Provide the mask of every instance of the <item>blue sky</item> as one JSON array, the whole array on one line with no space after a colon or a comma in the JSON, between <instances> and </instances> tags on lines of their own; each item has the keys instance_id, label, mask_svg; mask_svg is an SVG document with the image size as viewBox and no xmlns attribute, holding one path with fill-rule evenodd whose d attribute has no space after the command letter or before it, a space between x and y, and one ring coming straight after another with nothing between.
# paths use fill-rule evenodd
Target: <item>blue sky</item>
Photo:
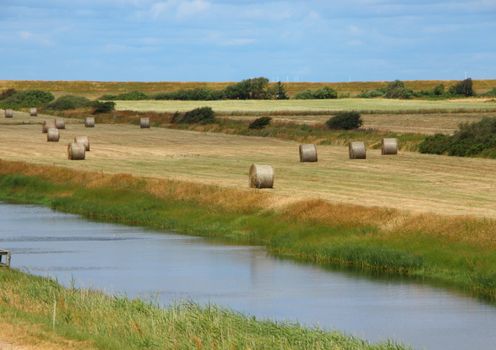
<instances>
[{"instance_id":1,"label":"blue sky","mask_svg":"<svg viewBox=\"0 0 496 350\"><path fill-rule=\"evenodd\" d=\"M257 76L265 76L272 80L291 81L347 81L435 79L463 79L466 75L475 78L496 78L496 0L464 1L427 1L359 0L337 1L159 0L0 0L0 79L84 80L121 81L234 81Z\"/></svg>"}]
</instances>

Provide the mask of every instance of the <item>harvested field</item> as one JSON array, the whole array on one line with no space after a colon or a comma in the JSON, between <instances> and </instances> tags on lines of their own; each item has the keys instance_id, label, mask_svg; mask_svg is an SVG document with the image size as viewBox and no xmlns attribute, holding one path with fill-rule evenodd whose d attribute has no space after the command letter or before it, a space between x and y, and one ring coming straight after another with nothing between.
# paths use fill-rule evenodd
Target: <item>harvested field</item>
<instances>
[{"instance_id":1,"label":"harvested field","mask_svg":"<svg viewBox=\"0 0 496 350\"><path fill-rule=\"evenodd\" d=\"M259 113L268 112L310 112L319 112L349 110L354 110L363 112L372 111L411 113L417 113L425 111L432 112L465 111L496 111L496 102L490 99L478 98L446 100L398 100L377 98L373 99L355 98L347 98L345 99L317 100L236 100L200 101L153 100L129 101L116 101L116 110L123 110L148 111L166 112L185 111L204 106L210 106L217 112L235 114L239 112Z\"/></svg>"},{"instance_id":2,"label":"harvested field","mask_svg":"<svg viewBox=\"0 0 496 350\"><path fill-rule=\"evenodd\" d=\"M47 144L37 125L3 125L0 129L0 159L16 160L115 173L128 173L143 176L179 179L249 190L247 183L247 170L252 163L271 164L277 175L275 187L271 192L278 195L274 201L274 206L305 198L319 198L335 202L352 203L370 206L385 206L410 210L414 212L433 212L442 214L469 215L496 217L494 202L496 194L496 160L460 158L401 152L397 157L382 157L379 150L368 150L367 160L348 160L348 147L319 145L319 163L299 163L298 143L268 138L248 137L157 128L142 130L132 125L101 125L93 129L87 129L82 123L73 125L61 135L60 144ZM79 134L86 134L92 141L92 150L84 162L67 161L65 145Z\"/></svg>"},{"instance_id":3,"label":"harvested field","mask_svg":"<svg viewBox=\"0 0 496 350\"><path fill-rule=\"evenodd\" d=\"M363 128L404 133L433 134L438 133L451 134L458 129L459 123L467 123L478 122L484 117L496 117L496 112L484 113L444 113L388 114L386 113L362 114ZM281 115L277 116L272 116L273 120L278 121L311 124L322 124L329 119L330 115ZM228 117L221 117L239 120L253 120L254 116L230 116Z\"/></svg>"}]
</instances>

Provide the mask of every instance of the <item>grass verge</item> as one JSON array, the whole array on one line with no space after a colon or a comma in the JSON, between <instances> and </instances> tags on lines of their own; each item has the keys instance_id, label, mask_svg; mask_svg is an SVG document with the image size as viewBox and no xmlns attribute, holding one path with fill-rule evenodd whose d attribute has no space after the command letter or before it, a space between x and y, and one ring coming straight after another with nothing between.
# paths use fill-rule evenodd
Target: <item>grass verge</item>
<instances>
[{"instance_id":1,"label":"grass verge","mask_svg":"<svg viewBox=\"0 0 496 350\"><path fill-rule=\"evenodd\" d=\"M53 280L32 276L14 270L0 269L0 314L3 320L16 325L30 324L38 326L37 336L42 339L51 338L53 333L64 339L70 339L86 349L269 349L354 349L399 350L405 348L389 342L375 345L337 332L324 331L316 328L305 328L295 324L262 321L213 306L202 307L192 303L185 303L163 308L148 302L116 296L109 296L97 291L62 287ZM66 343L54 348L65 348Z\"/></svg>"},{"instance_id":2,"label":"grass verge","mask_svg":"<svg viewBox=\"0 0 496 350\"><path fill-rule=\"evenodd\" d=\"M22 163L0 161L0 200L46 205L58 210L77 214L96 220L144 226L159 230L168 230L246 244L264 245L274 255L326 266L338 266L385 275L407 276L458 288L469 294L496 301L496 220L465 217L453 217L430 214L415 215L390 209L330 203L320 200L306 200L271 209L274 197L266 191L245 191L209 185L161 179L139 178L128 175L109 175Z\"/></svg>"}]
</instances>

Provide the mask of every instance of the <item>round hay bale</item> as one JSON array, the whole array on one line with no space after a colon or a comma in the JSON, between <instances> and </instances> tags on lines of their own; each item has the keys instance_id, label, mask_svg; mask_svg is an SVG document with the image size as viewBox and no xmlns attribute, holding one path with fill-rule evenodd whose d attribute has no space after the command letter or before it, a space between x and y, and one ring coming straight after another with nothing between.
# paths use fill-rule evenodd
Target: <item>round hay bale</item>
<instances>
[{"instance_id":1,"label":"round hay bale","mask_svg":"<svg viewBox=\"0 0 496 350\"><path fill-rule=\"evenodd\" d=\"M35 117L37 116L37 108L30 108L30 116Z\"/></svg>"},{"instance_id":2,"label":"round hay bale","mask_svg":"<svg viewBox=\"0 0 496 350\"><path fill-rule=\"evenodd\" d=\"M85 127L95 127L95 118L93 117L86 117L84 123Z\"/></svg>"},{"instance_id":3,"label":"round hay bale","mask_svg":"<svg viewBox=\"0 0 496 350\"><path fill-rule=\"evenodd\" d=\"M74 142L77 143L83 144L85 147L85 151L90 151L90 145L89 140L87 136L77 136L74 138Z\"/></svg>"},{"instance_id":4,"label":"round hay bale","mask_svg":"<svg viewBox=\"0 0 496 350\"><path fill-rule=\"evenodd\" d=\"M70 160L84 160L85 158L85 148L84 144L74 142L70 143L69 143L67 148L68 158Z\"/></svg>"},{"instance_id":5,"label":"round hay bale","mask_svg":"<svg viewBox=\"0 0 496 350\"><path fill-rule=\"evenodd\" d=\"M300 162L317 162L318 160L317 153L317 149L315 144L302 144L300 145L299 146L299 150Z\"/></svg>"},{"instance_id":6,"label":"round hay bale","mask_svg":"<svg viewBox=\"0 0 496 350\"><path fill-rule=\"evenodd\" d=\"M47 142L58 142L60 138L60 136L59 129L51 127L50 127L47 132Z\"/></svg>"},{"instance_id":7,"label":"round hay bale","mask_svg":"<svg viewBox=\"0 0 496 350\"><path fill-rule=\"evenodd\" d=\"M13 118L14 114L12 109L6 109L4 112L5 119L6 118Z\"/></svg>"},{"instance_id":8,"label":"round hay bale","mask_svg":"<svg viewBox=\"0 0 496 350\"><path fill-rule=\"evenodd\" d=\"M52 119L52 121L47 121L45 120L42 125L42 133L47 133L49 128L55 128L55 123Z\"/></svg>"},{"instance_id":9,"label":"round hay bale","mask_svg":"<svg viewBox=\"0 0 496 350\"><path fill-rule=\"evenodd\" d=\"M381 151L382 155L396 155L398 152L398 142L396 138L383 138L382 140L382 144Z\"/></svg>"},{"instance_id":10,"label":"round hay bale","mask_svg":"<svg viewBox=\"0 0 496 350\"><path fill-rule=\"evenodd\" d=\"M356 142L350 142L349 145L349 158L352 159L366 159L366 150L364 142L358 141L354 141Z\"/></svg>"},{"instance_id":11,"label":"round hay bale","mask_svg":"<svg viewBox=\"0 0 496 350\"><path fill-rule=\"evenodd\" d=\"M150 118L146 117L141 117L140 120L140 128L150 128Z\"/></svg>"},{"instance_id":12,"label":"round hay bale","mask_svg":"<svg viewBox=\"0 0 496 350\"><path fill-rule=\"evenodd\" d=\"M249 186L252 188L273 188L274 178L274 171L271 165L264 165L252 164L249 170Z\"/></svg>"},{"instance_id":13,"label":"round hay bale","mask_svg":"<svg viewBox=\"0 0 496 350\"><path fill-rule=\"evenodd\" d=\"M55 125L57 129L65 129L65 122L63 118L56 118L55 121Z\"/></svg>"}]
</instances>

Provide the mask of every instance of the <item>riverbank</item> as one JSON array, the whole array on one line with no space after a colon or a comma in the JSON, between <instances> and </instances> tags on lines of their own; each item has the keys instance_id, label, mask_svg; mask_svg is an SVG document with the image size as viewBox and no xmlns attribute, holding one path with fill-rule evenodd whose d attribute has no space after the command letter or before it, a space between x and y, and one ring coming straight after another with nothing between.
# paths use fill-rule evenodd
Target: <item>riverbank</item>
<instances>
[{"instance_id":1,"label":"riverbank","mask_svg":"<svg viewBox=\"0 0 496 350\"><path fill-rule=\"evenodd\" d=\"M405 348L391 343L374 345L339 333L307 328L296 325L259 320L213 306L201 307L195 304L187 303L166 308L160 308L156 305L136 299L131 299L106 295L97 291L69 288L65 288L50 279L32 276L15 270L0 269L0 317L10 326L0 328L0 340L11 344L28 345L37 345L37 349L155 349L349 349L401 350Z\"/></svg>"},{"instance_id":2,"label":"riverbank","mask_svg":"<svg viewBox=\"0 0 496 350\"><path fill-rule=\"evenodd\" d=\"M338 266L385 275L408 276L454 287L475 296L496 300L496 259L495 220L422 214L416 215L391 209L364 207L354 205L334 204L320 200L305 200L284 205L267 191L248 191L180 181L135 177L128 175L110 175L23 163L0 161L0 200L45 205L61 211L77 214L96 220L143 226L159 230L171 230L181 233L208 237L245 244L264 245L273 255L327 266Z\"/></svg>"}]
</instances>

